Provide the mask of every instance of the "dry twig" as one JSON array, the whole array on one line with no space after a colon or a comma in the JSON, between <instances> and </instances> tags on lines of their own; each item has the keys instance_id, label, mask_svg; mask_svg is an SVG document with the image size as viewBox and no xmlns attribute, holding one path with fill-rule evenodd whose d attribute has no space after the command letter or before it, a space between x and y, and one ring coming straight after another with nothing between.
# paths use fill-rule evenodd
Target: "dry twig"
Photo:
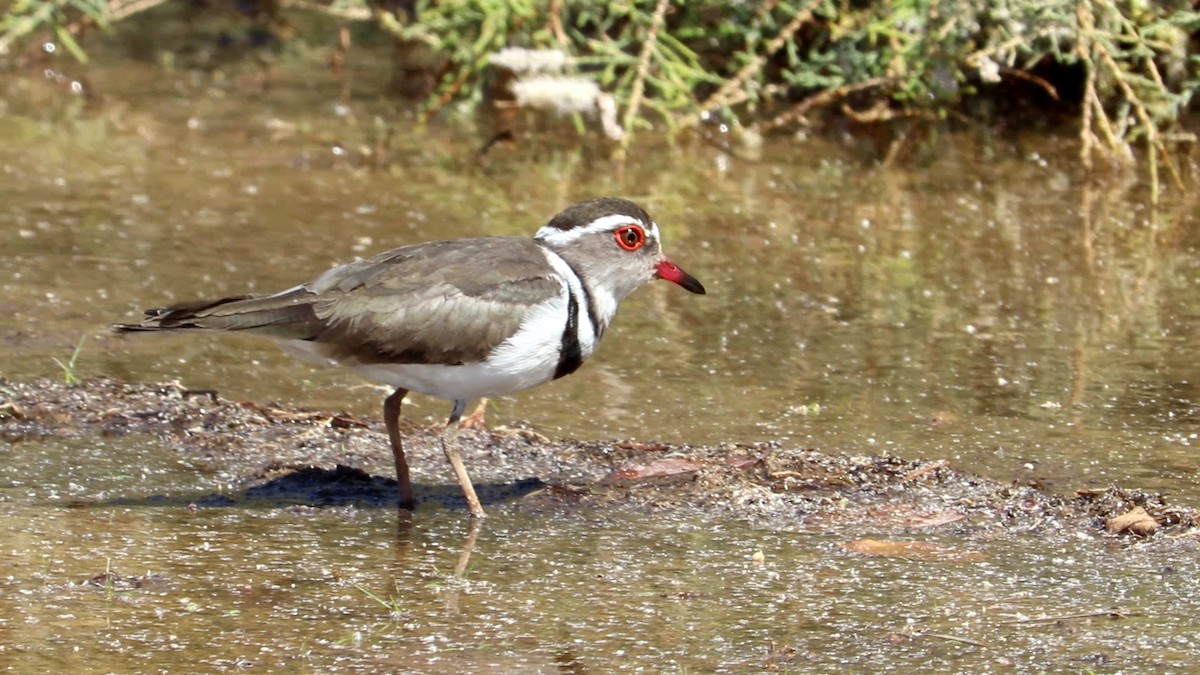
<instances>
[{"instance_id":1,"label":"dry twig","mask_svg":"<svg viewBox=\"0 0 1200 675\"><path fill-rule=\"evenodd\" d=\"M632 129L644 95L645 81L649 74L651 58L658 39L658 33L665 18L665 14L670 4L669 0L658 0L639 58L638 66L632 86L630 100L624 118L622 127L624 132L618 152L618 159L623 159L633 136Z\"/></svg>"},{"instance_id":2,"label":"dry twig","mask_svg":"<svg viewBox=\"0 0 1200 675\"><path fill-rule=\"evenodd\" d=\"M767 46L765 50L757 54L717 91L698 107L702 112L738 104L750 97L745 85L754 74L760 71L764 63L783 47L799 28L812 19L813 12L819 4L819 0L811 0L799 10L793 18ZM685 128L698 124L701 119L701 113L694 113L680 121L679 128Z\"/></svg>"},{"instance_id":3,"label":"dry twig","mask_svg":"<svg viewBox=\"0 0 1200 675\"><path fill-rule=\"evenodd\" d=\"M947 634L927 632L916 633L916 637L923 637L932 638L974 646L990 650L991 646L983 642L967 638Z\"/></svg>"},{"instance_id":4,"label":"dry twig","mask_svg":"<svg viewBox=\"0 0 1200 675\"><path fill-rule=\"evenodd\" d=\"M764 125L764 131L773 130L800 120L813 109L830 104L853 93L867 89L882 86L888 82L888 78L878 77L859 82L847 84L831 89L827 89L805 99L774 118Z\"/></svg>"},{"instance_id":5,"label":"dry twig","mask_svg":"<svg viewBox=\"0 0 1200 675\"><path fill-rule=\"evenodd\" d=\"M1107 610L1057 615L1044 615L1040 616L1007 620L998 622L1005 625L1018 624L1032 624L1053 623L1075 619L1108 618L1117 619L1142 616L1142 612L1135 610L1128 610L1120 608L1114 608Z\"/></svg>"}]
</instances>

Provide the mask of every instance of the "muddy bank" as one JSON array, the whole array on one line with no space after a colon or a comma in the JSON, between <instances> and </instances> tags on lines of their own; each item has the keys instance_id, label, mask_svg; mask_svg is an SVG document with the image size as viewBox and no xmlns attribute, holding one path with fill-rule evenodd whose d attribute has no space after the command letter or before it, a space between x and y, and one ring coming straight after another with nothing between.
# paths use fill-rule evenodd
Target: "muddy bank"
<instances>
[{"instance_id":1,"label":"muddy bank","mask_svg":"<svg viewBox=\"0 0 1200 675\"><path fill-rule=\"evenodd\" d=\"M940 459L907 460L892 456L853 456L776 444L729 444L707 447L675 446L639 441L611 442L552 440L526 428L462 429L458 441L485 506L509 503L525 509L603 508L680 509L741 518L760 526L801 530L869 523L873 531L899 531L949 526L967 536L1009 531L1033 533L1106 528L1115 534L1167 538L1195 528L1200 519L1195 509L1170 505L1161 496L1130 489L1083 490L1069 495L1049 494L1030 486L1003 483L959 471ZM303 410L286 405L228 401L217 392L188 390L174 383L137 385L98 380L71 387L56 382L0 383L0 436L9 444L49 437L122 437L147 434L170 448L196 469L198 487L216 483L233 488L196 495L131 495L114 498L117 504L153 504L180 501L208 508L262 502L281 505L385 507L395 502L391 459L381 421L335 412ZM442 453L440 431L403 422L420 508L466 508Z\"/></svg>"}]
</instances>

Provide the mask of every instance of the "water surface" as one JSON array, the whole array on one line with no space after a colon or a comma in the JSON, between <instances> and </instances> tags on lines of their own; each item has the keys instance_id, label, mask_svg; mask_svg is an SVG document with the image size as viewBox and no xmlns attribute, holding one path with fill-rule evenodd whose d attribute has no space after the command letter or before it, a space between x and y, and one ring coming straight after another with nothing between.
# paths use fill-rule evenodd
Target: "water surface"
<instances>
[{"instance_id":1,"label":"water surface","mask_svg":"<svg viewBox=\"0 0 1200 675\"><path fill-rule=\"evenodd\" d=\"M1167 492L1177 502L1200 506L1197 483L1200 239L1191 199L1173 195L1156 211L1139 183L1096 183L1078 173L1073 140L1044 137L942 139L924 164L884 170L838 142L780 140L748 159L702 143L670 146L645 134L632 164L618 169L589 142L534 135L475 160L486 133L456 126L416 129L401 105L364 96L339 103L337 83L285 71L266 95L198 76L130 65L92 80L110 98L97 109L80 110L38 82L6 80L7 115L0 118L0 373L13 380L57 376L81 339L77 374L143 381L173 379L235 399L277 400L374 416L385 393L345 373L299 364L263 341L189 336L115 338L106 324L135 319L143 308L199 297L281 290L353 257L432 238L531 234L562 206L591 195L621 195L646 205L664 230L666 252L710 289L703 298L657 283L629 298L594 358L569 379L493 402L492 424L525 421L550 436L707 444L772 440L830 451L947 459L956 468L1063 492L1114 484ZM983 563L929 563L853 556L837 545L871 532L760 531L742 524L657 515L493 512L463 576L452 575L467 533L463 513L428 510L403 534L392 510L207 509L71 505L73 497L190 493L204 480L149 440L48 441L5 450L0 659L21 670L240 669L597 670L757 670L790 660L799 672L868 669L1163 670L1195 663L1193 572L1164 555L1108 547L1099 531L1062 540L1003 538L985 549ZM1009 619L1100 610L1136 606L1141 617L1032 626ZM446 416L448 404L416 396L405 414L432 421ZM398 130L385 160L371 154L383 124Z\"/></svg>"}]
</instances>

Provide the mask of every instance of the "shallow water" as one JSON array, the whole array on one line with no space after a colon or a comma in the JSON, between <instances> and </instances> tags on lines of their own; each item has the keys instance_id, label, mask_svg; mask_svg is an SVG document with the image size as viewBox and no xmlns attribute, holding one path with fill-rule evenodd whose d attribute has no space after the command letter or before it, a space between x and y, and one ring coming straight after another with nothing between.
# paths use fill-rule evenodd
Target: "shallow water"
<instances>
[{"instance_id":1,"label":"shallow water","mask_svg":"<svg viewBox=\"0 0 1200 675\"><path fill-rule=\"evenodd\" d=\"M847 538L872 534L861 530L765 530L676 514L562 510L537 513L496 504L474 543L462 512L426 506L405 522L391 508L188 508L167 503L120 506L111 501L215 487L148 440L122 448L33 442L14 445L3 472L7 537L0 555L4 592L0 594L0 662L19 669L96 672L172 670L217 671L258 668L270 671L393 670L408 672L605 672L613 670L755 672L774 666L796 672L903 671L1169 671L1189 668L1196 655L1192 590L1199 581L1194 565L1177 563L1158 549L1115 548L1099 531L1059 537L1013 533L992 540L968 538L953 530L904 536L956 550L931 560L863 557L841 548ZM30 481L24 472L53 450L77 458L69 474ZM121 451L137 453L137 472L106 465ZM1117 608L1137 615L1116 619L1102 614Z\"/></svg>"},{"instance_id":2,"label":"shallow water","mask_svg":"<svg viewBox=\"0 0 1200 675\"><path fill-rule=\"evenodd\" d=\"M657 283L629 298L595 357L569 379L494 402L490 422L527 421L547 436L711 443L773 439L824 450L948 459L955 468L1062 491L1113 484L1168 492L1176 502L1200 506L1197 484L1200 238L1191 200L1175 196L1153 211L1140 184L1091 184L1077 173L1070 138L943 139L928 163L902 169L874 168L848 142L772 142L751 160L702 144L671 147L644 136L634 163L620 171L591 149L540 135L472 160L486 134L461 127L416 130L396 105L366 96L337 104L337 84L286 72L266 95L198 76L131 65L92 78L109 99L100 109L79 112L43 84L4 77L7 116L0 116L0 373L13 380L55 376L82 338L77 374L135 380L174 379L236 399L279 400L376 416L382 393L347 374L300 365L262 341L186 336L119 340L105 325L136 318L141 308L192 298L289 287L340 261L415 241L487 234L528 234L568 202L598 194L624 195L646 204L663 229L668 255L709 287L703 298ZM273 669L586 670L757 670L788 656L798 671L925 668L946 670L1165 669L1194 663L1194 570L1137 549L1109 549L1099 533L1051 542L1010 537L989 543L981 563L928 563L855 557L836 545L870 532L782 532L662 515L493 512L462 579L452 575L467 531L462 513L428 509L401 535L393 510L221 509L71 505L73 499L199 492L214 487L146 439L9 445L5 455L0 659L19 669L146 670L192 663L201 671L261 664ZM1144 617L1032 627L1006 618L1103 610L1116 605L1137 607ZM378 118L398 128L385 168L369 168ZM109 569L124 579L153 574L144 589L79 585ZM405 414L442 419L449 405L417 396ZM913 636L923 630L970 641Z\"/></svg>"}]
</instances>

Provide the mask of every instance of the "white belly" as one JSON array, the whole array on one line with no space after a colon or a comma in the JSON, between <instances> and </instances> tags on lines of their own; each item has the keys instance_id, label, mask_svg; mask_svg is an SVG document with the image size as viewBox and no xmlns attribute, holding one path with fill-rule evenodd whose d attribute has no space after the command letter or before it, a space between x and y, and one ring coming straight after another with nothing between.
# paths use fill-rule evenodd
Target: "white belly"
<instances>
[{"instance_id":1,"label":"white belly","mask_svg":"<svg viewBox=\"0 0 1200 675\"><path fill-rule=\"evenodd\" d=\"M397 387L447 400L464 400L487 396L497 396L530 388L551 380L557 364L557 354L550 364L538 364L532 368L516 372L498 368L491 364L481 363L450 366L419 364L394 365L380 364L354 366L353 370L366 378Z\"/></svg>"},{"instance_id":2,"label":"white belly","mask_svg":"<svg viewBox=\"0 0 1200 675\"><path fill-rule=\"evenodd\" d=\"M366 364L355 362L340 362L366 378L389 385L447 400L473 399L483 396L496 396L527 389L552 380L558 365L567 313L567 302L565 294L533 308L525 318L519 330L492 352L486 361L459 365L415 364ZM328 357L319 343L289 340L280 343L290 352L310 362L340 363ZM581 341L582 357L586 359L594 350L595 336L585 335Z\"/></svg>"}]
</instances>

